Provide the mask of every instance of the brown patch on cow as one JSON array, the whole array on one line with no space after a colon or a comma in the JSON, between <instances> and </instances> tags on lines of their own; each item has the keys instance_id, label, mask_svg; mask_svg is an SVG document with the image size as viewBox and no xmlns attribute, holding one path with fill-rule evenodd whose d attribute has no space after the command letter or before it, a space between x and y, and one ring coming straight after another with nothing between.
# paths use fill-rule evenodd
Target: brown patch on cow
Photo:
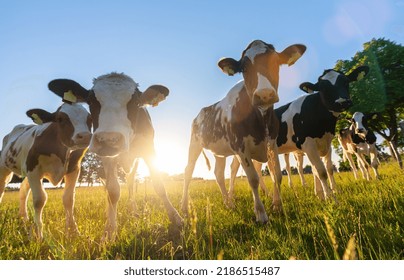
<instances>
[{"instance_id":1,"label":"brown patch on cow","mask_svg":"<svg viewBox=\"0 0 404 280\"><path fill-rule=\"evenodd\" d=\"M32 146L32 147L28 153L27 158L27 172L33 171L39 162L39 156L43 155L45 156L49 156L53 154L59 158L60 158L63 163L66 159L67 147L60 145L60 135L58 135L58 129L56 129L57 123L51 123L41 134L36 137Z\"/></svg>"},{"instance_id":2,"label":"brown patch on cow","mask_svg":"<svg viewBox=\"0 0 404 280\"><path fill-rule=\"evenodd\" d=\"M80 169L80 167L81 161L84 156L86 151L87 151L87 147L86 149L80 149L72 151L69 156L68 161L68 167L66 173L67 174L68 174L76 170Z\"/></svg>"}]
</instances>

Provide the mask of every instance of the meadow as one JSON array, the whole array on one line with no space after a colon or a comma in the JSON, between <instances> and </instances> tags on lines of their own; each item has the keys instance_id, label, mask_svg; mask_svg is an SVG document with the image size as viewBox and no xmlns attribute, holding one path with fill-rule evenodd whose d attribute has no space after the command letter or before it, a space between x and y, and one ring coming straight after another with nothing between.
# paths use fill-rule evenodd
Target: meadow
<instances>
[{"instance_id":1,"label":"meadow","mask_svg":"<svg viewBox=\"0 0 404 280\"><path fill-rule=\"evenodd\" d=\"M122 186L118 215L118 233L115 241L101 242L105 220L106 194L104 187L80 187L76 189L76 201L75 214L81 235L71 236L65 234L65 223L61 189L47 189L48 201L44 210L44 240L38 243L31 235L33 211L31 196L28 203L30 222L25 223L18 217L18 206L19 200L17 191L6 191L0 209L0 259L58 259L70 260L109 259L188 259L193 260L232 259L242 260L261 259L289 259L320 260L327 259L396 260L404 259L404 172L394 163L383 163L380 168L381 180L354 180L353 173L347 172L334 174L339 187L336 201L323 202L314 196L313 187L301 187L297 174L293 178L296 188L290 189L284 176L282 186L283 214L274 214L271 210L271 196L263 198L270 220L268 224L262 225L255 223L252 196L246 178L238 178L236 182L236 209L229 209L224 206L219 189L214 181L193 180L190 187L190 212L180 236L173 237L170 233L168 219L161 203L150 183L139 184L136 191L137 213L129 212L127 186ZM182 181L169 181L165 182L168 195L175 206L179 208L182 191ZM306 175L309 186L312 186L312 176ZM266 182L268 186L273 186L268 176Z\"/></svg>"}]
</instances>

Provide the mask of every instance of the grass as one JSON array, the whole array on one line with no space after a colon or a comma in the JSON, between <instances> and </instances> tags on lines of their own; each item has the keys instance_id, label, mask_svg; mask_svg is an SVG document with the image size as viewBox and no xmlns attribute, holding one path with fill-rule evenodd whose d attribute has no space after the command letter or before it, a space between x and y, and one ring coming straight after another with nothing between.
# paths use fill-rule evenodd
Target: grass
<instances>
[{"instance_id":1,"label":"grass","mask_svg":"<svg viewBox=\"0 0 404 280\"><path fill-rule=\"evenodd\" d=\"M59 189L47 190L48 200L44 210L44 241L36 242L31 236L33 211L31 197L29 201L29 210L30 222L25 224L18 216L18 191L7 191L0 206L0 259L155 259L190 259L195 260L218 259L340 259L387 260L404 258L404 173L394 163L381 165L380 172L382 179L369 181L354 180L352 173L336 173L336 178L339 189L337 196L338 203L331 201L323 202L316 198L312 187L307 188L300 185L298 176L294 176L295 189L290 189L284 177L282 188L282 195L284 210L283 214L275 214L270 211L271 197L262 197L271 221L265 225L256 224L254 217L252 197L246 178L236 180L236 207L232 210L226 208L223 204L219 189L214 181L192 181L190 188L190 213L180 237L172 240L168 231L169 223L163 207L150 184L140 184L136 194L138 210L137 216L130 212L127 207L128 195L126 187L122 187L121 198L118 208L118 234L116 240L107 243L101 242L105 219L106 199L106 192L104 188L77 188L75 214L81 235L69 237L64 232L64 211L61 199L63 190ZM173 204L179 208L182 191L182 181L166 181L166 188ZM312 176L306 176L308 184L312 186ZM270 179L265 177L267 185L271 187Z\"/></svg>"}]
</instances>

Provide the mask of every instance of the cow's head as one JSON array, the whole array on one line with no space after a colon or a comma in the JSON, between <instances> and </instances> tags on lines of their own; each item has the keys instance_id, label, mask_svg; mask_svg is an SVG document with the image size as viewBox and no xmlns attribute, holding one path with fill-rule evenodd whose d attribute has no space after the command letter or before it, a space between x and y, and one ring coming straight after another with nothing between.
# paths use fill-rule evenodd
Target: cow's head
<instances>
[{"instance_id":1,"label":"cow's head","mask_svg":"<svg viewBox=\"0 0 404 280\"><path fill-rule=\"evenodd\" d=\"M56 128L56 132L65 146L72 149L80 149L88 147L92 136L91 129L92 121L90 115L82 105L78 104L70 104L64 103L55 113L51 113L42 109L32 109L27 111L26 113L36 124L53 123Z\"/></svg>"},{"instance_id":2,"label":"cow's head","mask_svg":"<svg viewBox=\"0 0 404 280\"><path fill-rule=\"evenodd\" d=\"M355 112L352 117L351 120L351 127L358 136L364 140L366 140L366 138L368 131L368 121L372 119L376 119L378 114L374 113L368 114L364 114L360 112Z\"/></svg>"},{"instance_id":3,"label":"cow's head","mask_svg":"<svg viewBox=\"0 0 404 280\"><path fill-rule=\"evenodd\" d=\"M352 71L348 76L342 73L333 69L325 70L323 74L318 78L318 82L315 84L308 82L303 83L300 85L300 89L308 93L311 93L317 91L320 95L323 103L327 109L333 112L338 113L342 112L350 107L352 103L349 92L349 82L357 81L366 76L369 70L368 66L361 66Z\"/></svg>"},{"instance_id":4,"label":"cow's head","mask_svg":"<svg viewBox=\"0 0 404 280\"><path fill-rule=\"evenodd\" d=\"M242 73L244 80L247 92L251 99L253 105L264 108L268 108L279 101L278 91L279 75L279 71L280 65L285 64L292 65L302 56L306 49L305 45L296 44L288 47L280 53L276 52L273 46L264 42L259 40L255 40L249 44L243 52L240 60L236 60L232 58L223 58L217 63L223 72L231 76L237 73Z\"/></svg>"},{"instance_id":5,"label":"cow's head","mask_svg":"<svg viewBox=\"0 0 404 280\"><path fill-rule=\"evenodd\" d=\"M142 93L138 88L138 84L133 79L126 75L117 73L111 73L94 79L92 89L88 90L84 88L76 82L71 80L61 79L54 80L49 83L49 89L58 95L63 97L66 102L87 102L89 106L93 121L94 133L90 145L89 150L101 156L113 157L118 155L124 151L128 151L130 142L135 132L137 115L140 110L145 110L141 107L148 105L156 106L160 102L165 99L169 92L166 87L159 85L150 86L147 90Z\"/></svg>"}]
</instances>

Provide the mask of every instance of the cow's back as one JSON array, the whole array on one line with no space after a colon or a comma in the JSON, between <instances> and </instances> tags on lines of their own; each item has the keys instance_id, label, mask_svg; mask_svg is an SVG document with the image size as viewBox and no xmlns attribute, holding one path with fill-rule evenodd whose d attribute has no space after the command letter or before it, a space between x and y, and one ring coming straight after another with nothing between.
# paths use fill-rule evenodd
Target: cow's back
<instances>
[{"instance_id":1,"label":"cow's back","mask_svg":"<svg viewBox=\"0 0 404 280\"><path fill-rule=\"evenodd\" d=\"M10 133L3 138L3 145L1 154L0 159L0 165L6 167L16 174L20 176L25 176L27 172L26 160L29 152L34 143L36 135L40 134L43 130L44 126L26 125L17 125Z\"/></svg>"}]
</instances>

